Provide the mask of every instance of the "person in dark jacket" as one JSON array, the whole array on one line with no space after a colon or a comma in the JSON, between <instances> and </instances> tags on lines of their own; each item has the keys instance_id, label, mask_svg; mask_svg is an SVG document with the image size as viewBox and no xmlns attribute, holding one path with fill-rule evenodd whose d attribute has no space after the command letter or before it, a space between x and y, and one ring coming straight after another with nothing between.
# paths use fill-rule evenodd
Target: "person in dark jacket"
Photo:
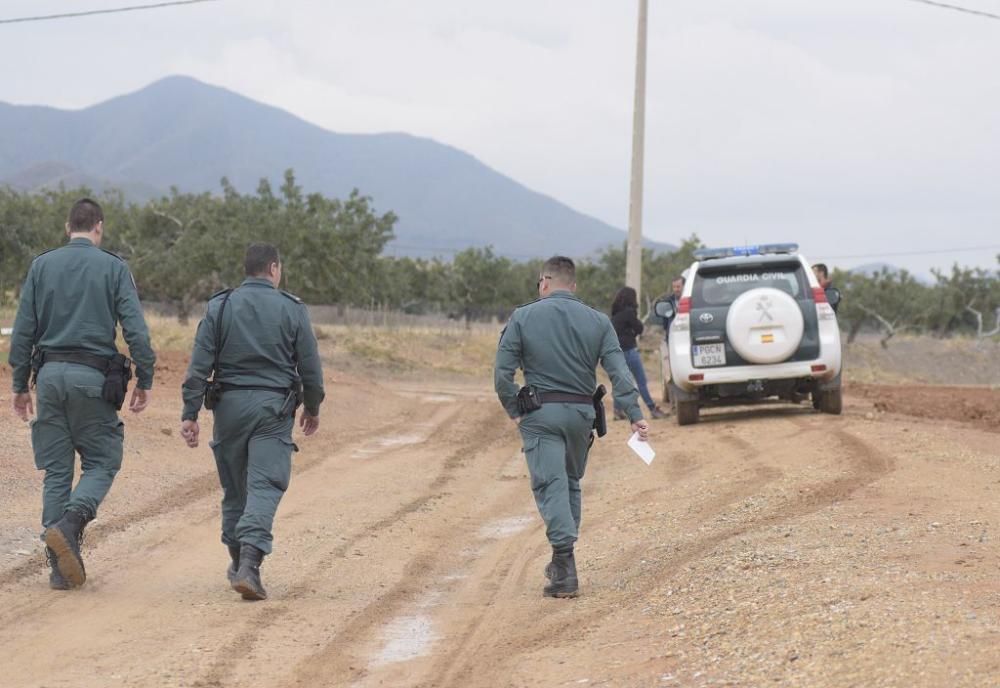
<instances>
[{"instance_id":1,"label":"person in dark jacket","mask_svg":"<svg viewBox=\"0 0 1000 688\"><path fill-rule=\"evenodd\" d=\"M647 406L653 418L664 418L667 414L655 404L649 392L645 373L637 345L637 337L644 331L644 326L637 316L638 307L636 290L630 287L623 287L617 293L611 308L611 320L629 368L635 379L640 395ZM624 418L624 412L616 406L614 416L617 420Z\"/></svg>"},{"instance_id":2,"label":"person in dark jacket","mask_svg":"<svg viewBox=\"0 0 1000 688\"><path fill-rule=\"evenodd\" d=\"M812 267L814 273L821 288L826 292L834 287L829 276L829 270L826 264L822 263L815 263ZM836 314L839 304L839 300L832 300L830 304Z\"/></svg>"}]
</instances>

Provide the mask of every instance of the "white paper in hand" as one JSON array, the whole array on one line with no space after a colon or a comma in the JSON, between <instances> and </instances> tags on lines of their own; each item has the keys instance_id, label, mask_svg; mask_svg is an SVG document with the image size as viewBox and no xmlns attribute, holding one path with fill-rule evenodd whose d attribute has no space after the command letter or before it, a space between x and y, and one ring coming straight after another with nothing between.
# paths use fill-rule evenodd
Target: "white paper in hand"
<instances>
[{"instance_id":1,"label":"white paper in hand","mask_svg":"<svg viewBox=\"0 0 1000 688\"><path fill-rule=\"evenodd\" d=\"M628 446L649 466L655 457L655 452L648 443L639 439L638 432L634 432L628 441Z\"/></svg>"}]
</instances>

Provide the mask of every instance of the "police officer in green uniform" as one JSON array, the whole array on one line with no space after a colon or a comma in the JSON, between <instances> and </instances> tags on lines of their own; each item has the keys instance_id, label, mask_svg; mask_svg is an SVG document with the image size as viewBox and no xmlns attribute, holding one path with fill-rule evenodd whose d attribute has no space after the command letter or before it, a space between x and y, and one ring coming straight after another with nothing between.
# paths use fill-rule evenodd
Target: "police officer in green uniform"
<instances>
[{"instance_id":1,"label":"police officer in green uniform","mask_svg":"<svg viewBox=\"0 0 1000 688\"><path fill-rule=\"evenodd\" d=\"M155 359L134 282L126 263L114 254L99 249L104 231L102 208L86 197L73 205L65 228L70 240L66 246L43 253L32 262L22 290L8 360L13 370L14 411L25 421L33 411L28 377L36 370L37 415L30 428L37 469L44 470L42 521L52 589L67 589L82 585L87 579L79 545L85 525L94 518L121 465L123 453L123 424L116 413L124 401L128 362L116 349L116 325L120 323L137 371L138 382L128 407L137 414L148 406ZM80 453L82 475L73 489L75 451Z\"/></svg>"},{"instance_id":2,"label":"police officer in green uniform","mask_svg":"<svg viewBox=\"0 0 1000 688\"><path fill-rule=\"evenodd\" d=\"M227 572L231 587L248 600L267 599L258 571L264 556L272 552L272 521L290 478L294 414L300 400L305 406L299 422L306 436L314 434L319 426L319 407L325 396L321 363L307 309L298 297L278 289L283 268L276 247L254 243L247 248L245 263L246 278L237 289L220 292L210 299L204 319L200 322L183 388L182 436L191 448L198 446L199 430L197 419L204 400L213 410L215 420L211 445L223 490L222 511L222 541L228 548L232 561Z\"/></svg>"},{"instance_id":3,"label":"police officer in green uniform","mask_svg":"<svg viewBox=\"0 0 1000 688\"><path fill-rule=\"evenodd\" d=\"M502 405L520 429L535 500L545 525L554 556L544 572L549 581L542 592L548 597L576 597L578 588L574 551L581 520L581 480L584 475L596 413L593 398L596 385L596 367L600 362L611 379L616 406L624 409L634 429L645 441L649 429L638 404L638 393L609 317L585 304L576 297L575 263L569 258L556 256L545 262L538 283L539 300L515 309L501 337L495 361L495 388ZM530 403L519 403L519 393L529 391L541 408L525 412ZM524 370L525 388L521 391L513 378L518 367Z\"/></svg>"}]
</instances>

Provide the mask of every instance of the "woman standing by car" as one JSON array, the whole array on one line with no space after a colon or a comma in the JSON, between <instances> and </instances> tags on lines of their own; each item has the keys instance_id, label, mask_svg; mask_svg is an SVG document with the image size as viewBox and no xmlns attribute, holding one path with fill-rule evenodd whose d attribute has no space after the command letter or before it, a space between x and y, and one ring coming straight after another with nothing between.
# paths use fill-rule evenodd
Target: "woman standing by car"
<instances>
[{"instance_id":1,"label":"woman standing by car","mask_svg":"<svg viewBox=\"0 0 1000 688\"><path fill-rule=\"evenodd\" d=\"M634 376L638 390L653 418L664 418L667 414L655 404L649 392L645 373L637 345L637 337L644 331L644 326L637 316L638 307L636 290L629 287L623 287L617 293L611 308L611 319L629 368ZM625 418L624 412L616 407L614 411L615 420Z\"/></svg>"}]
</instances>

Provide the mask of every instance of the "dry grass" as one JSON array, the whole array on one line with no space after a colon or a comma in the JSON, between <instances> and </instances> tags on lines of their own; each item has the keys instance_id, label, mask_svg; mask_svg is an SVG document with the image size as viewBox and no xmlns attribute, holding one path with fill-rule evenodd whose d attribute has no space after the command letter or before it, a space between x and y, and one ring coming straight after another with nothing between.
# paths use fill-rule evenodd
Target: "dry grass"
<instances>
[{"instance_id":1,"label":"dry grass","mask_svg":"<svg viewBox=\"0 0 1000 688\"><path fill-rule=\"evenodd\" d=\"M332 354L348 355L354 362L368 367L381 368L396 372L415 371L419 370L481 376L490 375L499 332L494 327L474 327L468 330L446 330L424 327L368 327L325 325L316 328L323 350Z\"/></svg>"},{"instance_id":2,"label":"dry grass","mask_svg":"<svg viewBox=\"0 0 1000 688\"><path fill-rule=\"evenodd\" d=\"M903 384L908 383L958 385L1000 385L1000 339L992 338L978 340L971 338L938 339L925 336L902 336L891 339L885 349L880 345L877 337L860 337L853 343L844 347L845 365L845 378L851 382L870 384Z\"/></svg>"},{"instance_id":3,"label":"dry grass","mask_svg":"<svg viewBox=\"0 0 1000 688\"><path fill-rule=\"evenodd\" d=\"M189 353L192 348L197 328L198 320L192 320L186 325L180 324L176 318L155 315L146 313L146 319L150 332L152 344L155 351L177 351ZM124 349L124 344L119 335L119 347Z\"/></svg>"},{"instance_id":4,"label":"dry grass","mask_svg":"<svg viewBox=\"0 0 1000 688\"><path fill-rule=\"evenodd\" d=\"M422 372L490 377L501 325L476 323L469 329L451 326L324 324L315 327L322 351L334 368L347 367L370 373L417 373ZM863 337L845 348L845 378L851 382L874 384L906 384L1000 385L1000 339L976 340L968 338L936 339L929 337L898 337L890 340L888 348L881 348L876 338ZM191 351L197 326L197 319L183 326L175 318L146 313L154 349L159 352L177 352L186 356ZM644 362L652 391L658 377L657 338L648 338L643 341ZM7 306L0 308L0 327L11 327L16 309ZM10 339L0 336L0 360L6 361ZM119 345L124 351L125 347L119 336Z\"/></svg>"}]
</instances>

